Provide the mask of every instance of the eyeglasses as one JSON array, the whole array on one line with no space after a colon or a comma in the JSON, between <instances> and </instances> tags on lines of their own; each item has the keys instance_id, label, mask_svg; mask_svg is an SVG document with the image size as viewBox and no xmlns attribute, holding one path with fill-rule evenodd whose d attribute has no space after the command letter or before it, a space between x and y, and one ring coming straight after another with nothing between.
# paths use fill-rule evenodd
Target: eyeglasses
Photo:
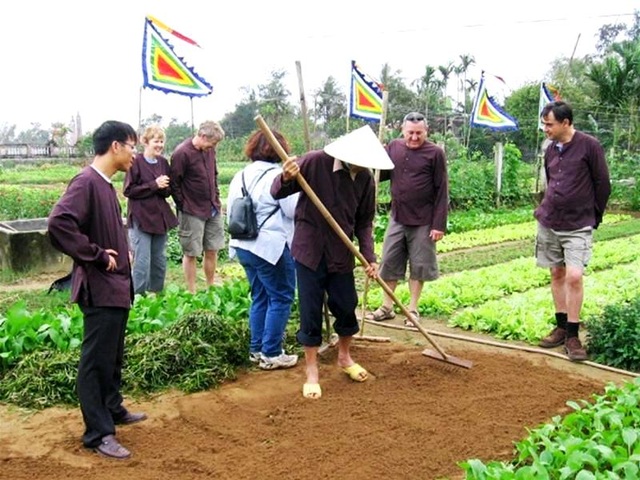
<instances>
[{"instance_id":1,"label":"eyeglasses","mask_svg":"<svg viewBox=\"0 0 640 480\"><path fill-rule=\"evenodd\" d=\"M425 117L423 114L415 112L411 112L404 117L403 122L403 123L408 121L413 122L425 121Z\"/></svg>"},{"instance_id":2,"label":"eyeglasses","mask_svg":"<svg viewBox=\"0 0 640 480\"><path fill-rule=\"evenodd\" d=\"M120 143L122 145L124 145L130 147L131 149L135 151L136 147L136 144L132 144L125 142L117 142Z\"/></svg>"}]
</instances>

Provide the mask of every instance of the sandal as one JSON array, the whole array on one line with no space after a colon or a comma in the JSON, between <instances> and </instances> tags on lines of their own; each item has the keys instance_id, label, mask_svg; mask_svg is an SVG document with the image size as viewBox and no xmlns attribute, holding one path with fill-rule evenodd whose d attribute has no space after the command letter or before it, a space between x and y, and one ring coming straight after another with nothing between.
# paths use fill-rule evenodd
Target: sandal
<instances>
[{"instance_id":1,"label":"sandal","mask_svg":"<svg viewBox=\"0 0 640 480\"><path fill-rule=\"evenodd\" d=\"M414 318L418 323L420 321L420 317L418 312L414 310L409 312ZM404 320L404 325L416 328L414 324L410 319L406 318Z\"/></svg>"},{"instance_id":2,"label":"sandal","mask_svg":"<svg viewBox=\"0 0 640 480\"><path fill-rule=\"evenodd\" d=\"M343 372L349 376L351 380L358 382L363 382L367 380L368 376L368 372L361 366L357 363L355 363L350 366L342 368Z\"/></svg>"},{"instance_id":3,"label":"sandal","mask_svg":"<svg viewBox=\"0 0 640 480\"><path fill-rule=\"evenodd\" d=\"M391 308L382 305L374 311L366 314L365 318L369 320L377 321L377 322L395 318L396 314Z\"/></svg>"}]
</instances>

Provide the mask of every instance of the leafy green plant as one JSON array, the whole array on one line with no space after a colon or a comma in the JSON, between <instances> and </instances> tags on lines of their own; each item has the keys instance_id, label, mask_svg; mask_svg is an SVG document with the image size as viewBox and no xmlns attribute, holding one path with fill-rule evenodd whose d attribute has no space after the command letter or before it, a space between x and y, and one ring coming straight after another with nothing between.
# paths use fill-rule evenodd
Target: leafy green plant
<instances>
[{"instance_id":1,"label":"leafy green plant","mask_svg":"<svg viewBox=\"0 0 640 480\"><path fill-rule=\"evenodd\" d=\"M620 387L613 384L606 385L605 394L593 396L593 403L570 401L566 404L575 411L563 417L557 416L548 423L531 430L528 436L515 445L514 459L509 462L491 461L485 464L478 459L470 459L459 464L466 474L466 480L511 479L572 479L581 480L638 478L640 471L640 410L638 406L640 399L640 379L636 378L633 382L627 382Z\"/></svg>"},{"instance_id":2,"label":"leafy green plant","mask_svg":"<svg viewBox=\"0 0 640 480\"><path fill-rule=\"evenodd\" d=\"M640 295L630 301L614 305L606 306L601 316L595 316L588 319L586 323L588 331L587 335L588 341L589 354L594 361L630 371L640 371Z\"/></svg>"},{"instance_id":3,"label":"leafy green plant","mask_svg":"<svg viewBox=\"0 0 640 480\"><path fill-rule=\"evenodd\" d=\"M19 300L10 306L4 314L0 314L0 371L8 369L26 355L37 350L48 349L64 351L72 349L81 344L83 319L81 311L76 304L60 304L54 308L40 308L33 311L27 310L25 300ZM161 330L187 315L199 310L206 310L226 318L247 318L250 305L249 285L246 279L242 278L192 294L175 285L169 285L162 293L137 296L130 312L127 328L127 334L143 334Z\"/></svg>"},{"instance_id":4,"label":"leafy green plant","mask_svg":"<svg viewBox=\"0 0 640 480\"><path fill-rule=\"evenodd\" d=\"M548 288L532 289L503 298L486 302L476 307L464 308L454 313L448 321L448 325L488 333L500 338L526 341L530 343L537 343L539 339L547 333L552 326L553 308ZM584 318L594 315L600 315L606 305L624 302L637 297L640 290L640 278L636 273L640 265L640 258L630 263L618 264L616 268L604 270L590 274L584 278L585 301L582 311Z\"/></svg>"}]
</instances>

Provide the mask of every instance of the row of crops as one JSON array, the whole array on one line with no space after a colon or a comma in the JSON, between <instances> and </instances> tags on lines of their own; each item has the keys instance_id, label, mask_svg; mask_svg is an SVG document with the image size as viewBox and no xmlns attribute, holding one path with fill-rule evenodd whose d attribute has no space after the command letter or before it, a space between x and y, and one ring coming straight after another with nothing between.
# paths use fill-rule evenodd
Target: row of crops
<instances>
[{"instance_id":1,"label":"row of crops","mask_svg":"<svg viewBox=\"0 0 640 480\"><path fill-rule=\"evenodd\" d=\"M535 222L520 222L451 234L443 240L440 251L452 253L441 256L441 266L448 274L426 285L419 306L421 315L442 320L450 326L489 334L504 340L519 340L535 345L553 326L554 313L549 286L549 272L537 267L533 258L533 239L535 235ZM472 459L459 463L468 479L623 479L640 478L640 378L621 385L608 385L604 394L589 400L570 401L566 404L575 411L564 417L554 417L550 423L533 428L527 437L515 443L514 458L509 462ZM585 272L583 318L588 328L589 352L593 360L640 373L640 256L640 220L627 215L606 215L604 223L594 235L595 241L592 261ZM382 299L382 291L374 289L368 296L369 302L376 306ZM408 302L409 294L406 285L400 285L396 292L401 301Z\"/></svg>"}]
</instances>

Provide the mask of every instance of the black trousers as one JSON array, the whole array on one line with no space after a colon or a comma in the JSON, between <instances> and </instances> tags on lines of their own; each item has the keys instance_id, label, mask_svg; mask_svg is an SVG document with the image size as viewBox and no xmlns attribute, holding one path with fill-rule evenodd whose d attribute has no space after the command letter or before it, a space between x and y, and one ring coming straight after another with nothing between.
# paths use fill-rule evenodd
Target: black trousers
<instances>
[{"instance_id":1,"label":"black trousers","mask_svg":"<svg viewBox=\"0 0 640 480\"><path fill-rule=\"evenodd\" d=\"M122 405L123 398L120 392L123 361L125 332L129 313L129 309L109 307L94 307L80 306L84 316L84 332L77 378L77 391L84 422L86 426L82 444L92 449L100 444L102 437L115 433L114 420L123 417L128 412Z\"/></svg>"},{"instance_id":2,"label":"black trousers","mask_svg":"<svg viewBox=\"0 0 640 480\"><path fill-rule=\"evenodd\" d=\"M323 307L325 291L327 295L327 306L335 318L333 325L335 332L340 336L352 336L358 332L359 328L355 312L358 300L353 272L343 273L329 273L324 257L315 271L297 262L296 267L300 316L300 328L297 333L297 341L305 346L320 346L322 341Z\"/></svg>"}]
</instances>

